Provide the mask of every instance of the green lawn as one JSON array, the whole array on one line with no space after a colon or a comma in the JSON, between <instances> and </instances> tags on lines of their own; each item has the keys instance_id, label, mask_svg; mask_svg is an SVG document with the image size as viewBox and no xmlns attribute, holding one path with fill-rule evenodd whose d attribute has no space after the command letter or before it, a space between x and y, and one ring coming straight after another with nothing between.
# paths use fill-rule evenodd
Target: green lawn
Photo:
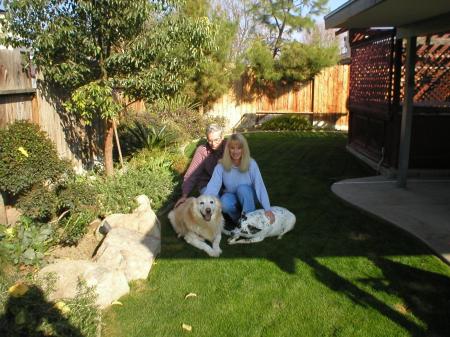
<instances>
[{"instance_id":1,"label":"green lawn","mask_svg":"<svg viewBox=\"0 0 450 337\"><path fill-rule=\"evenodd\" d=\"M450 268L433 255L424 245L406 233L388 224L373 218L345 204L332 194L330 187L333 182L346 178L364 176L374 174L345 151L346 135L329 133L257 133L248 135L252 155L258 162L268 189L272 204L286 207L297 215L296 228L281 240L273 238L251 245L228 246L223 239L221 246L224 252L220 258L211 258L176 237L167 222L166 215L160 217L164 223L162 253L150 273L148 280L134 283L130 294L120 299L124 306L114 305L105 314L103 336L131 337L184 336L223 337L268 336L381 336L450 336ZM192 326L192 333L182 329L182 323ZM185 295L192 292L198 296L185 299Z\"/></svg>"}]
</instances>

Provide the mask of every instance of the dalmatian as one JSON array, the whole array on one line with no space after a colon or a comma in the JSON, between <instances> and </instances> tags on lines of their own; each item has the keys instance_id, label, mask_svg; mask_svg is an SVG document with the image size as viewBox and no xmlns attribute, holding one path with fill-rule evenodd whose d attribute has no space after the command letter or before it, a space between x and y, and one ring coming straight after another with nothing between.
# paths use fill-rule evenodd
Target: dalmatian
<instances>
[{"instance_id":1,"label":"dalmatian","mask_svg":"<svg viewBox=\"0 0 450 337\"><path fill-rule=\"evenodd\" d=\"M266 217L263 209L256 210L242 215L242 216L238 223L238 228L232 231L232 235L227 242L230 244L236 244L253 243L262 241L267 237L277 236L279 240L287 232L293 229L296 221L296 218L294 214L285 208L274 206L271 209L275 217L275 221L272 225L267 217Z\"/></svg>"}]
</instances>

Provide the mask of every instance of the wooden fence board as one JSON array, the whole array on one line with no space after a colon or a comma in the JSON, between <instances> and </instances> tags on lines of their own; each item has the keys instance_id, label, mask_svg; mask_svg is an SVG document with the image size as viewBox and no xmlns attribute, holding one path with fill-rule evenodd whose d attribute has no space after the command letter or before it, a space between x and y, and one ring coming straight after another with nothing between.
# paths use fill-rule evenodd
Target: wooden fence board
<instances>
[{"instance_id":1,"label":"wooden fence board","mask_svg":"<svg viewBox=\"0 0 450 337\"><path fill-rule=\"evenodd\" d=\"M269 97L268 95L255 96L249 101L244 100L242 90L232 90L219 99L207 113L213 116L225 117L228 122L227 128L230 129L237 127L243 120L246 114L267 113L319 113L323 116L329 114L328 122L333 123L336 128L346 130L348 127L348 113L347 104L349 89L349 65L336 65L336 66L325 69L312 80L305 83L298 88L294 88L289 90L282 89ZM234 87L243 88L249 85L245 83L239 83Z\"/></svg>"}]
</instances>

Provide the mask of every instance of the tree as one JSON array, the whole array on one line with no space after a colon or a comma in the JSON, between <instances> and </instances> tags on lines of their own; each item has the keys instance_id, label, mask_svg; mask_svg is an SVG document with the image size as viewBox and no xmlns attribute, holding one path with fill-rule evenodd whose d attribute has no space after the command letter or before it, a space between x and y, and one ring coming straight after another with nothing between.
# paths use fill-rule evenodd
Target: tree
<instances>
[{"instance_id":1,"label":"tree","mask_svg":"<svg viewBox=\"0 0 450 337\"><path fill-rule=\"evenodd\" d=\"M254 17L255 21L259 23L268 30L267 42L271 48L273 59L279 54L286 36L290 36L295 33L301 32L304 28L312 28L314 24L313 16L323 13L326 9L327 0L263 0L259 1L253 1L250 10Z\"/></svg>"},{"instance_id":2,"label":"tree","mask_svg":"<svg viewBox=\"0 0 450 337\"><path fill-rule=\"evenodd\" d=\"M233 40L236 33L236 24L228 19L222 9L211 5L211 0L184 0L184 4L180 7L180 11L183 15L194 18L208 17L215 31L213 45L215 46L208 52L204 53L197 69L193 72L183 93L192 98L204 108L209 108L211 104L229 90L234 76L237 77L241 74L236 75L235 68L235 64L232 60L231 51Z\"/></svg>"},{"instance_id":3,"label":"tree","mask_svg":"<svg viewBox=\"0 0 450 337\"><path fill-rule=\"evenodd\" d=\"M119 97L124 96L130 100L143 99L150 101L172 95L181 90L193 68L197 66L203 54L212 48L213 30L207 17L191 18L180 15L178 1L162 0L78 0L14 0L5 2L6 16L3 24L8 33L7 42L16 47L24 47L33 52L33 60L47 82L67 90L66 107L65 114L77 113L87 122L99 117L104 121L104 150L106 175L111 175L113 171L112 149L113 141L113 123L124 107Z\"/></svg>"}]
</instances>

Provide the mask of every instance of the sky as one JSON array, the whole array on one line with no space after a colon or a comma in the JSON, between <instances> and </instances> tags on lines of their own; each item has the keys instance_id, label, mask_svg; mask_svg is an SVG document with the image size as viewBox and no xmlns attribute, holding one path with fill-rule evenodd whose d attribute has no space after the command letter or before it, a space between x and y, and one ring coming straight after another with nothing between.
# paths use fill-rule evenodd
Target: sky
<instances>
[{"instance_id":1,"label":"sky","mask_svg":"<svg viewBox=\"0 0 450 337\"><path fill-rule=\"evenodd\" d=\"M332 11L334 10L346 2L348 1L346 0L329 0L328 5L328 6L330 9L330 11Z\"/></svg>"}]
</instances>

